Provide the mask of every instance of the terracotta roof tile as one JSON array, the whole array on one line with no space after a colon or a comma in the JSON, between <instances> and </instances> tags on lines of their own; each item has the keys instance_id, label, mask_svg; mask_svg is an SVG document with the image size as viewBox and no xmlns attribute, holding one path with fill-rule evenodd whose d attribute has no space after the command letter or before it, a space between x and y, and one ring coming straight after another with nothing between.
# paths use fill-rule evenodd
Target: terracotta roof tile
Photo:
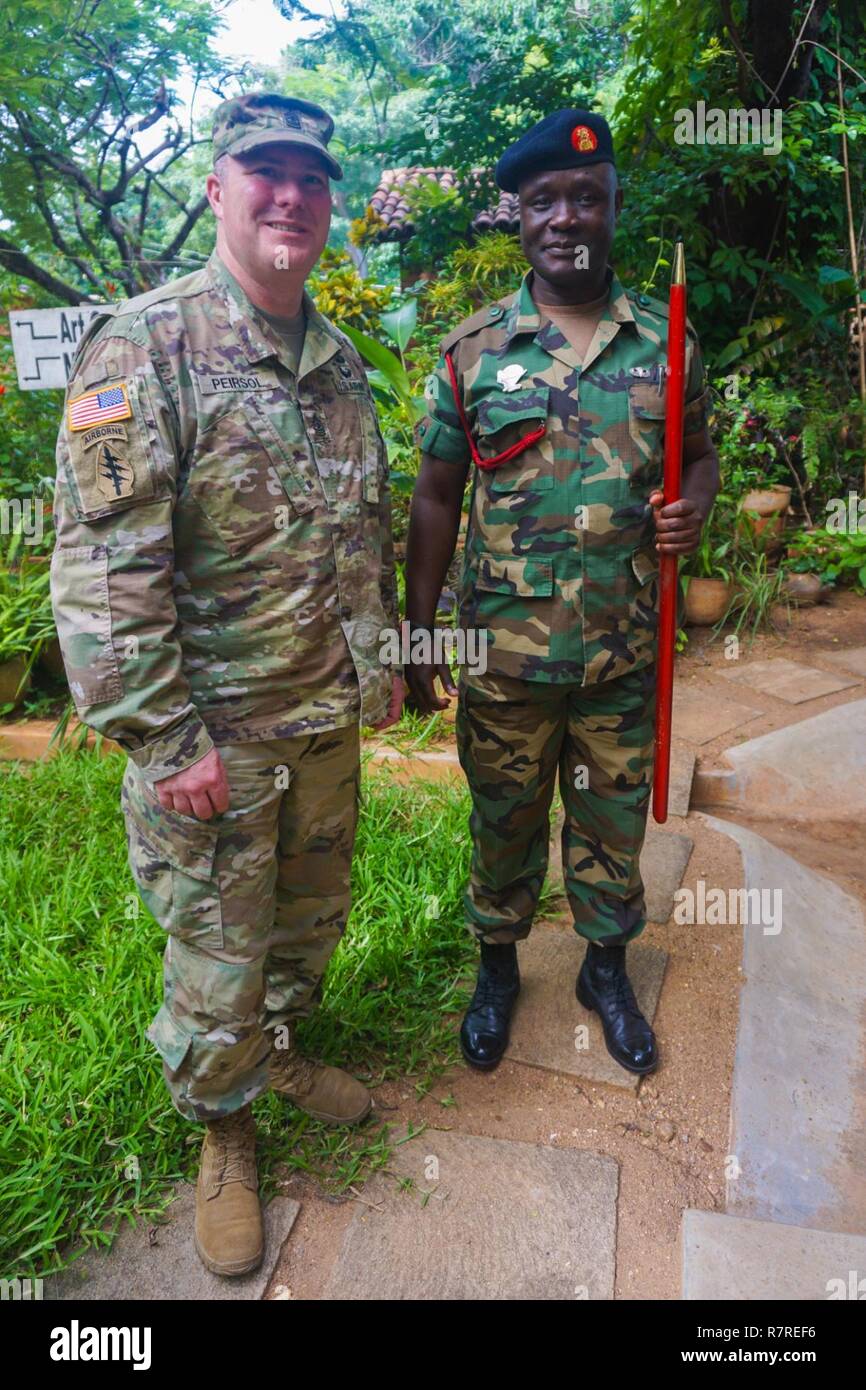
<instances>
[{"instance_id":1,"label":"terracotta roof tile","mask_svg":"<svg viewBox=\"0 0 866 1390\"><path fill-rule=\"evenodd\" d=\"M383 171L377 188L371 197L369 206L377 212L386 225L374 239L379 242L404 242L412 236L415 228L409 219L409 205L402 191L408 186L416 186L425 178L434 178L442 189L454 188L458 182L453 171L445 168L428 168L420 166L410 166L403 168ZM471 224L475 232L497 230L516 234L519 230L519 204L517 195L501 192L497 204L479 213Z\"/></svg>"}]
</instances>

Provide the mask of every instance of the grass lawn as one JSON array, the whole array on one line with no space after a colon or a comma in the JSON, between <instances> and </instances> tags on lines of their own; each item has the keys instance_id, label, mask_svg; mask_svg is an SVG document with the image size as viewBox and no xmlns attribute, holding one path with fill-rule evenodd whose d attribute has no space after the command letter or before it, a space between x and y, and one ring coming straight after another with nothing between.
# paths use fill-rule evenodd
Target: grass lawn
<instances>
[{"instance_id":1,"label":"grass lawn","mask_svg":"<svg viewBox=\"0 0 866 1390\"><path fill-rule=\"evenodd\" d=\"M0 1268L6 1275L45 1275L66 1261L70 1243L106 1243L124 1216L151 1216L163 1209L170 1181L195 1178L202 1131L176 1114L163 1084L160 1060L143 1033L160 1004L163 933L140 904L128 868L118 793L125 759L65 751L49 762L0 766L0 957L2 968L0 1104L3 1108L0 1174ZM452 1014L465 1006L476 950L462 922L462 892L468 866L468 797L461 786L424 782L399 787L384 773L366 776L354 869L354 907L345 939L332 960L319 1013L301 1026L304 1049L373 1079L408 1074L421 1090L458 1057ZM281 1163L316 1174L331 1191L345 1190L388 1160L387 1127L373 1122L357 1131L330 1130L269 1095L256 1103L262 1196L271 1196Z\"/></svg>"}]
</instances>

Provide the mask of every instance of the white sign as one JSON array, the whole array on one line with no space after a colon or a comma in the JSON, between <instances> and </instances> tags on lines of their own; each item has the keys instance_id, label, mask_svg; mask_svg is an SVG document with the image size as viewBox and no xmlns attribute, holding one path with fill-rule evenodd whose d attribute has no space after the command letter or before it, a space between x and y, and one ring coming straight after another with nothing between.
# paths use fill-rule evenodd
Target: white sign
<instances>
[{"instance_id":1,"label":"white sign","mask_svg":"<svg viewBox=\"0 0 866 1390\"><path fill-rule=\"evenodd\" d=\"M23 390L65 388L77 346L93 317L109 306L88 304L75 307L14 310L8 313L19 386Z\"/></svg>"}]
</instances>

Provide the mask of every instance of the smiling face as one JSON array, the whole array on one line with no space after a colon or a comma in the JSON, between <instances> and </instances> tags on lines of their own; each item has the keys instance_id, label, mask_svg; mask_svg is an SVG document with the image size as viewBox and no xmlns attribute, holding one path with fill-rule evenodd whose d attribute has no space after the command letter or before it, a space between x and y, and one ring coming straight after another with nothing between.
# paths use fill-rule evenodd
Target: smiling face
<instances>
[{"instance_id":1,"label":"smiling face","mask_svg":"<svg viewBox=\"0 0 866 1390\"><path fill-rule=\"evenodd\" d=\"M541 172L521 181L519 186L521 241L524 252L535 273L535 281L547 302L577 303L599 297L604 292L606 267L622 199L613 166L609 162L585 167ZM579 247L586 247L586 265L575 264Z\"/></svg>"},{"instance_id":2,"label":"smiling face","mask_svg":"<svg viewBox=\"0 0 866 1390\"><path fill-rule=\"evenodd\" d=\"M326 243L330 225L331 205L329 178L323 161L314 153L309 153L295 145L274 143L239 156L224 155L218 162L217 171L207 178L207 194L217 222L217 249L232 270L239 266L246 279L279 295L286 279L301 283L313 268Z\"/></svg>"}]
</instances>

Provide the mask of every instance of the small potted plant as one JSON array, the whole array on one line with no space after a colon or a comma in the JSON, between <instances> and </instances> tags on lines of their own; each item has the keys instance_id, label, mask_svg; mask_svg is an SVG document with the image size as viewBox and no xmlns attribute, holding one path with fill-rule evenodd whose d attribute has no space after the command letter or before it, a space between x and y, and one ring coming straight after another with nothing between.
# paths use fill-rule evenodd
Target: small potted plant
<instances>
[{"instance_id":1,"label":"small potted plant","mask_svg":"<svg viewBox=\"0 0 866 1390\"><path fill-rule=\"evenodd\" d=\"M684 622L701 626L714 625L724 617L734 596L735 588L732 577L731 561L735 543L731 498L724 494L719 494L704 525L698 549L687 559L681 576L685 592Z\"/></svg>"},{"instance_id":2,"label":"small potted plant","mask_svg":"<svg viewBox=\"0 0 866 1390\"><path fill-rule=\"evenodd\" d=\"M21 542L20 532L11 538L3 566L0 570L0 713L8 713L20 703L29 688L32 668L43 647L55 634L50 595L50 575L48 569L14 565Z\"/></svg>"}]
</instances>

